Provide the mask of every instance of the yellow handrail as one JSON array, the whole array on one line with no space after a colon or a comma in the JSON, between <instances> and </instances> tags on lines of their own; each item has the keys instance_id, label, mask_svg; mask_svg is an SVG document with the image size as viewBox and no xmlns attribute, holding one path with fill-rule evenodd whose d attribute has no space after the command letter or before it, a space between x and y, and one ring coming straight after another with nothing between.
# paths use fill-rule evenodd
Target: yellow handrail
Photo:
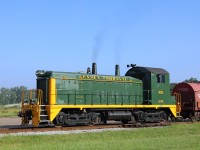
<instances>
[{"instance_id":1,"label":"yellow handrail","mask_svg":"<svg viewBox=\"0 0 200 150\"><path fill-rule=\"evenodd\" d=\"M22 94L21 98L22 106L24 105L24 89L22 89Z\"/></svg>"},{"instance_id":2,"label":"yellow handrail","mask_svg":"<svg viewBox=\"0 0 200 150\"><path fill-rule=\"evenodd\" d=\"M43 100L43 91L40 89L38 89L37 93L38 91L38 101L39 103L37 104L41 105Z\"/></svg>"},{"instance_id":3,"label":"yellow handrail","mask_svg":"<svg viewBox=\"0 0 200 150\"><path fill-rule=\"evenodd\" d=\"M43 91L40 89L34 89L27 91L28 92L26 96L26 99L27 97L29 101L27 102L30 104L34 104L41 105L43 101ZM24 106L25 93L24 89L22 92L21 103L22 101L22 106ZM36 101L34 102L36 103L32 103L31 99L32 100L38 100Z\"/></svg>"},{"instance_id":4,"label":"yellow handrail","mask_svg":"<svg viewBox=\"0 0 200 150\"><path fill-rule=\"evenodd\" d=\"M176 101L176 109L177 113L180 113L181 111L181 94L179 93L174 93Z\"/></svg>"}]
</instances>

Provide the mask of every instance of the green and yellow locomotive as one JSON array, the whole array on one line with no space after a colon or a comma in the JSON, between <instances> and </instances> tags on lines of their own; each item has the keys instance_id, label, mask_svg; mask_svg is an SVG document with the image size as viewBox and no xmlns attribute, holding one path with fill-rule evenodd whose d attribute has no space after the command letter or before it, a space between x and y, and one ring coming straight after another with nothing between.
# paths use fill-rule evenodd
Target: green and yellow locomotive
<instances>
[{"instance_id":1,"label":"green and yellow locomotive","mask_svg":"<svg viewBox=\"0 0 200 150\"><path fill-rule=\"evenodd\" d=\"M88 67L87 73L59 72L38 70L36 73L37 79L37 90L30 90L29 93L24 93L22 97L22 107L19 116L22 117L22 125L27 125L31 120L33 126L38 126L39 124L52 125L67 125L90 124L94 124L107 123L108 120L120 121L124 123L135 123L139 122L143 123L154 122L159 122L177 117L179 113L176 102L175 97L170 95L169 73L163 69L157 68L139 67L134 65L130 65L130 68L124 76L119 76L119 66L116 65L115 75L101 75L97 74L96 64L93 62L92 69L92 73Z\"/></svg>"}]
</instances>

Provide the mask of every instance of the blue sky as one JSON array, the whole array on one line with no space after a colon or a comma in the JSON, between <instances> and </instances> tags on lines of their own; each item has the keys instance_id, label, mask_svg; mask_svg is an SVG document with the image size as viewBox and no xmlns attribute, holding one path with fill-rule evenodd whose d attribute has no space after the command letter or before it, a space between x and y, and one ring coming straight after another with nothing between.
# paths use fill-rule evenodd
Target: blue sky
<instances>
[{"instance_id":1,"label":"blue sky","mask_svg":"<svg viewBox=\"0 0 200 150\"><path fill-rule=\"evenodd\" d=\"M83 71L95 61L98 66L98 74L114 74L114 64L120 64L121 72L123 76L127 70L126 65L132 63L142 66L165 68L171 75L171 82L180 82L191 77L194 77L200 80L200 69L199 65L200 45L200 0L165 0L101 0L57 0L59 1L43 0L26 1L20 0L2 0L0 3L0 56L1 61L0 66L1 71L0 76L0 87L11 87L23 85L29 88L35 88L35 82L36 78L35 73L36 70L48 70L74 72L79 71Z\"/></svg>"}]
</instances>

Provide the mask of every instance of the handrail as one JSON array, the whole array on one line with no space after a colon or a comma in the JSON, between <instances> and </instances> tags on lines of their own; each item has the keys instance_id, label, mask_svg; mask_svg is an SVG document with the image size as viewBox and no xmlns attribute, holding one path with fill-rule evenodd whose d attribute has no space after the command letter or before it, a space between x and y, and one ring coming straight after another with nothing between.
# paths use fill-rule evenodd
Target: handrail
<instances>
[{"instance_id":1,"label":"handrail","mask_svg":"<svg viewBox=\"0 0 200 150\"><path fill-rule=\"evenodd\" d=\"M24 89L22 89L22 93L21 97L22 107L24 104Z\"/></svg>"},{"instance_id":2,"label":"handrail","mask_svg":"<svg viewBox=\"0 0 200 150\"><path fill-rule=\"evenodd\" d=\"M176 112L179 113L181 112L181 94L179 93L174 93L174 94L176 101Z\"/></svg>"},{"instance_id":3,"label":"handrail","mask_svg":"<svg viewBox=\"0 0 200 150\"><path fill-rule=\"evenodd\" d=\"M38 89L38 104L41 105L43 101L43 91L40 89Z\"/></svg>"},{"instance_id":4,"label":"handrail","mask_svg":"<svg viewBox=\"0 0 200 150\"><path fill-rule=\"evenodd\" d=\"M22 106L24 106L25 101L23 100L28 99L27 103L32 105L34 104L41 105L43 101L43 91L40 89L34 89L26 91L27 94L26 95L24 89L22 92L21 102L22 100Z\"/></svg>"}]
</instances>

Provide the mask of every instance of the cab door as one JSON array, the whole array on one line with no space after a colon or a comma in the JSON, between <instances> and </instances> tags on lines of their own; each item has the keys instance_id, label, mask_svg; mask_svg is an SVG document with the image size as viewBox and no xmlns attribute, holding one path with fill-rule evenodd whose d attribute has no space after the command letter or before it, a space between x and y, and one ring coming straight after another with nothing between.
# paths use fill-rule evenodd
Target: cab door
<instances>
[{"instance_id":1,"label":"cab door","mask_svg":"<svg viewBox=\"0 0 200 150\"><path fill-rule=\"evenodd\" d=\"M41 104L45 105L48 104L48 98L49 100L48 95L48 80L50 79L46 78L38 78L37 81L37 89L38 89L42 90L43 94L43 98Z\"/></svg>"}]
</instances>

